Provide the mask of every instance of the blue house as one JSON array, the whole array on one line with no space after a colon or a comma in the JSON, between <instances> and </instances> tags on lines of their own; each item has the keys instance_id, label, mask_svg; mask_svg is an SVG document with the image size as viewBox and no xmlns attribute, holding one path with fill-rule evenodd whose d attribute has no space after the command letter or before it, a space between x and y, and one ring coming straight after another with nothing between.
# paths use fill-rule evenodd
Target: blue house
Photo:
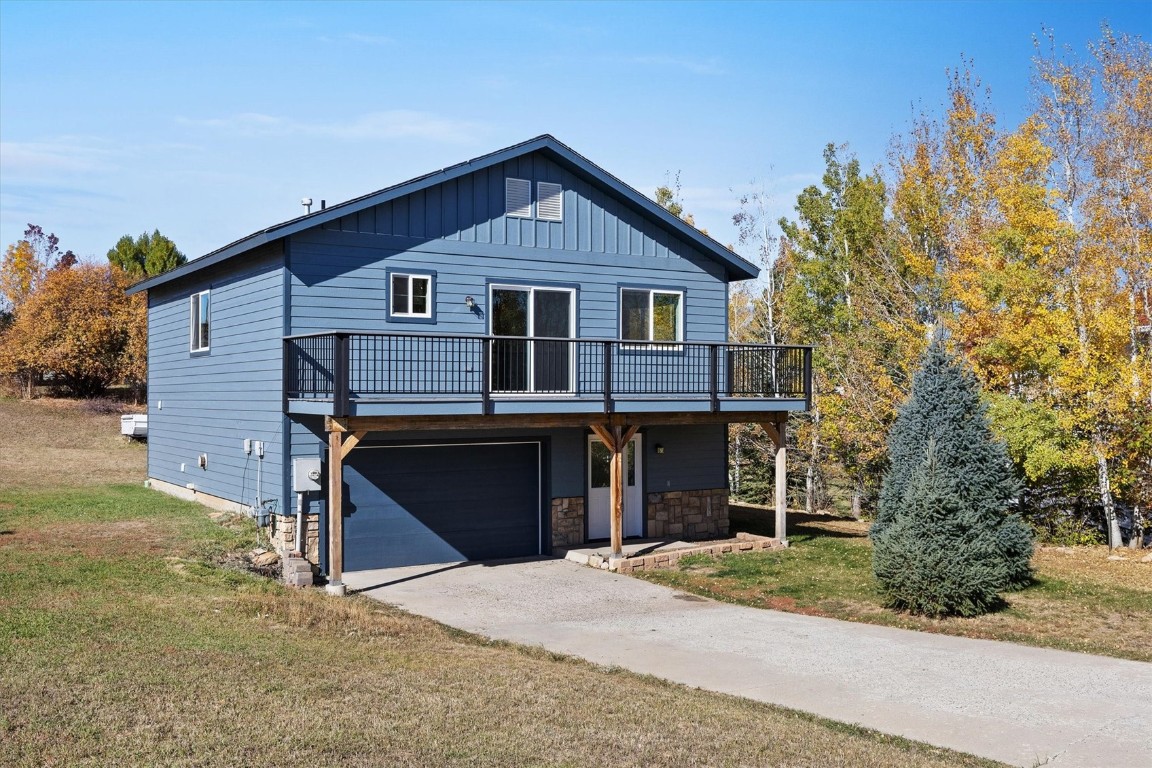
<instances>
[{"instance_id":1,"label":"blue house","mask_svg":"<svg viewBox=\"0 0 1152 768\"><path fill-rule=\"evenodd\" d=\"M149 479L154 488L215 505L267 516L278 548L303 552L340 592L344 570L537 555L603 539L618 553L625 537L713 539L728 534L727 423L763 423L778 442L778 485L783 478L783 431L788 413L806 409L811 393L810 348L727 343L728 283L756 277L757 268L552 137L546 135L269 227L130 289L149 292ZM783 499L778 493L778 530L783 530Z\"/></svg>"}]
</instances>

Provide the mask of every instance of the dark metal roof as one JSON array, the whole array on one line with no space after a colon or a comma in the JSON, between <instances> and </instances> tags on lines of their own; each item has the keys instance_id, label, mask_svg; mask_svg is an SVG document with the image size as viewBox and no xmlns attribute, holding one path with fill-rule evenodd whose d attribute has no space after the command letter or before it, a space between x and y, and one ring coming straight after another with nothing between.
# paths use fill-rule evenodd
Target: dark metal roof
<instances>
[{"instance_id":1,"label":"dark metal roof","mask_svg":"<svg viewBox=\"0 0 1152 768\"><path fill-rule=\"evenodd\" d=\"M274 225L256 232L162 274L148 278L131 286L127 292L131 294L165 284L240 255L257 247L358 211L532 152L544 151L570 170L609 187L645 213L659 220L684 239L724 265L732 279L749 279L758 276L759 269L709 236L675 216L646 196L576 152L552 136L545 134L482 156Z\"/></svg>"}]
</instances>

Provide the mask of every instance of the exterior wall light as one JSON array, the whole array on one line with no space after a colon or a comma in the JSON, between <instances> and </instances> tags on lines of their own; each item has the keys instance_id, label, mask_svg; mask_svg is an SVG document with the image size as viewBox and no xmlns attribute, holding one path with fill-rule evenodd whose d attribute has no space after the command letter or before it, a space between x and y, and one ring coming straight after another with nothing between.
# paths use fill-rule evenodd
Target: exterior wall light
<instances>
[{"instance_id":1,"label":"exterior wall light","mask_svg":"<svg viewBox=\"0 0 1152 768\"><path fill-rule=\"evenodd\" d=\"M471 310L475 307L475 300L470 296L465 296L465 302L466 306Z\"/></svg>"},{"instance_id":2,"label":"exterior wall light","mask_svg":"<svg viewBox=\"0 0 1152 768\"><path fill-rule=\"evenodd\" d=\"M665 454L665 447L661 444L655 444L654 447L656 454Z\"/></svg>"}]
</instances>

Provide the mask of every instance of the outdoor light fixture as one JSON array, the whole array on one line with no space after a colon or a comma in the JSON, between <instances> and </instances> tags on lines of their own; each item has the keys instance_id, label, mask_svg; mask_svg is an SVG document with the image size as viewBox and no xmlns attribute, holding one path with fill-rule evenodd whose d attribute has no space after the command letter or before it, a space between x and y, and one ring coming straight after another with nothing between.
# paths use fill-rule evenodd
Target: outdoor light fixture
<instances>
[{"instance_id":1,"label":"outdoor light fixture","mask_svg":"<svg viewBox=\"0 0 1152 768\"><path fill-rule=\"evenodd\" d=\"M661 444L655 444L654 447L656 454L664 454L665 450L664 446Z\"/></svg>"},{"instance_id":2,"label":"outdoor light fixture","mask_svg":"<svg viewBox=\"0 0 1152 768\"><path fill-rule=\"evenodd\" d=\"M472 296L465 296L465 303L469 309L473 309L475 306L475 302Z\"/></svg>"}]
</instances>

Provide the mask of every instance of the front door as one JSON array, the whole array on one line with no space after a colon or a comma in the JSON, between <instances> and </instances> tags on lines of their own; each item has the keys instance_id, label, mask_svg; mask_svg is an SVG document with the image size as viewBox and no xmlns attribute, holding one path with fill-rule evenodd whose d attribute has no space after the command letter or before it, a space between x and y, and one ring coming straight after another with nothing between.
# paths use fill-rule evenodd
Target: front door
<instances>
[{"instance_id":1,"label":"front door","mask_svg":"<svg viewBox=\"0 0 1152 768\"><path fill-rule=\"evenodd\" d=\"M523 337L570 339L574 334L574 294L573 290L507 286L494 286L491 293L492 331L493 336L513 337L493 340L491 364L491 392L496 393L534 393L557 394L572 392L572 344L566 341L529 340Z\"/></svg>"},{"instance_id":2,"label":"front door","mask_svg":"<svg viewBox=\"0 0 1152 768\"><path fill-rule=\"evenodd\" d=\"M611 534L610 451L597 436L591 435L588 444L588 539L607 539ZM643 535L642 436L638 434L626 446L624 457L623 520L623 537L638 537Z\"/></svg>"}]
</instances>

